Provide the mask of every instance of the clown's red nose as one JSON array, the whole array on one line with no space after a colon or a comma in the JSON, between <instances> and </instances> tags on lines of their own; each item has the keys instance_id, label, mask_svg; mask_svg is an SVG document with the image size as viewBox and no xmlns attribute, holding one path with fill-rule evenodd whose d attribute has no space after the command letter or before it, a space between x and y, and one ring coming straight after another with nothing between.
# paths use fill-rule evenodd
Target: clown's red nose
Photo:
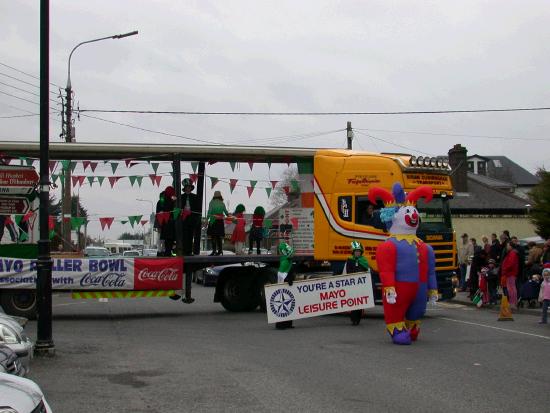
<instances>
[{"instance_id":1,"label":"clown's red nose","mask_svg":"<svg viewBox=\"0 0 550 413\"><path fill-rule=\"evenodd\" d=\"M412 219L415 220L419 219L418 218L418 216L417 212L414 212L412 215Z\"/></svg>"}]
</instances>

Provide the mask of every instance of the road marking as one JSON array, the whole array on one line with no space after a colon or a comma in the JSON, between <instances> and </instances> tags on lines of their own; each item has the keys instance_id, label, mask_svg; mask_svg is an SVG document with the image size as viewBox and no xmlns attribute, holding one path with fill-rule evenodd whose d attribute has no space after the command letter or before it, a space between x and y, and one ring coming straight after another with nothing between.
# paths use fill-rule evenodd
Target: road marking
<instances>
[{"instance_id":1,"label":"road marking","mask_svg":"<svg viewBox=\"0 0 550 413\"><path fill-rule=\"evenodd\" d=\"M455 322L482 327L498 330L508 332L519 334L531 336L545 339L550 340L549 336L540 335L531 333L524 332L510 329L502 328L488 325L477 323L454 319L445 317L438 317L439 319L443 319L443 320Z\"/></svg>"},{"instance_id":2,"label":"road marking","mask_svg":"<svg viewBox=\"0 0 550 413\"><path fill-rule=\"evenodd\" d=\"M67 303L53 304L52 307L67 306L79 304L83 304L87 302L83 301L78 301L80 302Z\"/></svg>"}]
</instances>

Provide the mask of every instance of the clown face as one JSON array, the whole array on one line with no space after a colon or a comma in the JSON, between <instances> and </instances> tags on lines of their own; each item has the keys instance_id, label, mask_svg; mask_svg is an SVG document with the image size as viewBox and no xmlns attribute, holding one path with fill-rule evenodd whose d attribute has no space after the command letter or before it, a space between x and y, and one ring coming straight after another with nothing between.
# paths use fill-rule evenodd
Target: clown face
<instances>
[{"instance_id":1,"label":"clown face","mask_svg":"<svg viewBox=\"0 0 550 413\"><path fill-rule=\"evenodd\" d=\"M393 217L392 221L391 230L390 232L396 234L415 234L417 230L418 226L420 222L420 218L419 214L417 210L414 206L402 206L398 210Z\"/></svg>"}]
</instances>

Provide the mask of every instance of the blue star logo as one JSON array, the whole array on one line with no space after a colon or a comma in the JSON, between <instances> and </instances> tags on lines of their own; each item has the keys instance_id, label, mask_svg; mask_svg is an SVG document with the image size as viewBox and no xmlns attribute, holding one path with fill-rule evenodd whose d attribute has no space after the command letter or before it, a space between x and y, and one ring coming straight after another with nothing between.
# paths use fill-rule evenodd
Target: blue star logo
<instances>
[{"instance_id":1,"label":"blue star logo","mask_svg":"<svg viewBox=\"0 0 550 413\"><path fill-rule=\"evenodd\" d=\"M283 318L289 316L294 311L295 305L295 298L291 291L285 288L275 290L270 299L270 308L273 314L279 317Z\"/></svg>"}]
</instances>

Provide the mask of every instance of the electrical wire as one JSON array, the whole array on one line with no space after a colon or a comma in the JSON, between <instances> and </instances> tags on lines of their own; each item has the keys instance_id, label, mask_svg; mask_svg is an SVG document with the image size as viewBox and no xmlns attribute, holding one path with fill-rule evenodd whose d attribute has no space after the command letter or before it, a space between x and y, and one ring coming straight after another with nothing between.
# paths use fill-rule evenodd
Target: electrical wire
<instances>
[{"instance_id":1,"label":"electrical wire","mask_svg":"<svg viewBox=\"0 0 550 413\"><path fill-rule=\"evenodd\" d=\"M130 110L108 109L80 109L81 113L87 112L92 113L120 113L143 114L187 115L226 115L249 116L340 116L347 115L351 116L360 115L412 115L435 114L451 114L474 113L488 113L534 111L545 111L550 110L550 107L527 107L523 108L507 108L485 109L447 110L404 111L387 111L389 112L375 111L341 112L228 112L211 112L189 111L167 111L145 110Z\"/></svg>"},{"instance_id":2,"label":"electrical wire","mask_svg":"<svg viewBox=\"0 0 550 413\"><path fill-rule=\"evenodd\" d=\"M419 153L430 156L437 156L434 154L429 153L421 151L417 148L413 148L382 139L363 132L354 128L353 130L358 133L360 134L371 138L400 148Z\"/></svg>"},{"instance_id":3,"label":"electrical wire","mask_svg":"<svg viewBox=\"0 0 550 413\"><path fill-rule=\"evenodd\" d=\"M4 119L19 118L30 117L34 116L38 116L40 114L34 113L36 114L28 114L18 115L4 116L0 116L0 119Z\"/></svg>"},{"instance_id":4,"label":"electrical wire","mask_svg":"<svg viewBox=\"0 0 550 413\"><path fill-rule=\"evenodd\" d=\"M0 81L0 84L17 90L30 94L35 96L39 97L41 96L37 93L32 92L6 83Z\"/></svg>"},{"instance_id":5,"label":"electrical wire","mask_svg":"<svg viewBox=\"0 0 550 413\"><path fill-rule=\"evenodd\" d=\"M353 130L375 131L384 132L406 134L404 133L411 134L429 135L438 136L445 136L464 137L494 139L512 140L533 141L547 141L550 139L538 138L532 138L510 137L501 136L481 135L461 134L445 133L435 132L413 131L388 130L386 129L360 128L355 128L354 126Z\"/></svg>"},{"instance_id":6,"label":"electrical wire","mask_svg":"<svg viewBox=\"0 0 550 413\"><path fill-rule=\"evenodd\" d=\"M17 72L25 75L35 79L40 80L40 77L21 70L9 65L2 62L0 62L0 65L8 68ZM63 89L63 87L51 82L49 84L57 87Z\"/></svg>"}]
</instances>

